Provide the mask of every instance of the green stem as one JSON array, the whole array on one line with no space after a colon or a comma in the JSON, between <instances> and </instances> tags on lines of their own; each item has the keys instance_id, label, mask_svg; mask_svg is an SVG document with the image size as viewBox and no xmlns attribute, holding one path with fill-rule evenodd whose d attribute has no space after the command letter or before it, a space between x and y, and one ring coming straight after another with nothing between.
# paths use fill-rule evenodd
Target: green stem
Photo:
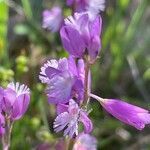
<instances>
[{"instance_id":1,"label":"green stem","mask_svg":"<svg viewBox=\"0 0 150 150\"><path fill-rule=\"evenodd\" d=\"M47 108L45 102L41 100L39 103L39 107L41 112L42 119L44 123L45 126L49 132L50 133L48 120L47 119L47 113L46 112Z\"/></svg>"},{"instance_id":2,"label":"green stem","mask_svg":"<svg viewBox=\"0 0 150 150\"><path fill-rule=\"evenodd\" d=\"M84 99L83 106L87 107L87 106L89 102L89 78L90 64L88 62L88 60L87 62L85 58L85 72L84 85Z\"/></svg>"},{"instance_id":3,"label":"green stem","mask_svg":"<svg viewBox=\"0 0 150 150\"><path fill-rule=\"evenodd\" d=\"M66 141L66 150L72 150L73 149L74 141L73 139L67 138Z\"/></svg>"},{"instance_id":4,"label":"green stem","mask_svg":"<svg viewBox=\"0 0 150 150\"><path fill-rule=\"evenodd\" d=\"M9 150L10 149L11 139L11 135L13 123L10 119L10 117L9 119L6 115L5 118L5 133L3 137L2 136L2 140L3 150Z\"/></svg>"}]
</instances>

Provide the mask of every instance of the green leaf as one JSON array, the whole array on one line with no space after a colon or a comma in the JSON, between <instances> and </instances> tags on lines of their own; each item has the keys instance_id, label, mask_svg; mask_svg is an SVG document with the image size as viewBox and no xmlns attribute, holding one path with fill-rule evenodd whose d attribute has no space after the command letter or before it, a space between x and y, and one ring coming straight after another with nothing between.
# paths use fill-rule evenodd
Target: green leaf
<instances>
[{"instance_id":1,"label":"green leaf","mask_svg":"<svg viewBox=\"0 0 150 150\"><path fill-rule=\"evenodd\" d=\"M150 80L150 68L149 68L145 71L144 76L145 81L146 80Z\"/></svg>"},{"instance_id":2,"label":"green leaf","mask_svg":"<svg viewBox=\"0 0 150 150\"><path fill-rule=\"evenodd\" d=\"M32 10L31 5L29 0L22 0L22 3L25 15L26 15L26 17L31 19L33 15L32 14Z\"/></svg>"},{"instance_id":3,"label":"green leaf","mask_svg":"<svg viewBox=\"0 0 150 150\"><path fill-rule=\"evenodd\" d=\"M118 3L119 1L119 5L122 9L126 9L126 8L128 5L130 1L128 0L119 0Z\"/></svg>"},{"instance_id":4,"label":"green leaf","mask_svg":"<svg viewBox=\"0 0 150 150\"><path fill-rule=\"evenodd\" d=\"M6 45L7 41L6 43L7 32L7 28L8 16L8 6L1 0L0 3L0 58L3 58L4 56L4 60L7 56L6 47L7 47Z\"/></svg>"}]
</instances>

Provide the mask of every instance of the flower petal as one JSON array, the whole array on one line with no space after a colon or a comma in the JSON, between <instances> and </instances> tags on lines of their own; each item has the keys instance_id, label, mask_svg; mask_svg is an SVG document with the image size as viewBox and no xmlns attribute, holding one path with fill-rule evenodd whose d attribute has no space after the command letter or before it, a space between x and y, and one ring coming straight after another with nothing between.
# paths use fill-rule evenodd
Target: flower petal
<instances>
[{"instance_id":1,"label":"flower petal","mask_svg":"<svg viewBox=\"0 0 150 150\"><path fill-rule=\"evenodd\" d=\"M46 91L48 97L49 103L52 103L56 104L61 103L65 103L69 101L71 91L74 80L72 78L69 73L65 72L59 75L54 76L50 81L48 85L48 89Z\"/></svg>"},{"instance_id":2,"label":"flower petal","mask_svg":"<svg viewBox=\"0 0 150 150\"><path fill-rule=\"evenodd\" d=\"M4 129L5 125L5 122L4 117L0 112L0 137L2 137L3 136L5 132L5 127Z\"/></svg>"},{"instance_id":3,"label":"flower petal","mask_svg":"<svg viewBox=\"0 0 150 150\"><path fill-rule=\"evenodd\" d=\"M72 57L74 56L69 56L68 61L68 69L71 75L72 73L74 76L78 76L78 72L75 60L76 59Z\"/></svg>"},{"instance_id":4,"label":"flower petal","mask_svg":"<svg viewBox=\"0 0 150 150\"><path fill-rule=\"evenodd\" d=\"M30 95L28 94L23 94L19 96L18 96L13 106L11 118L14 120L18 120L19 119L23 116L27 109L30 101Z\"/></svg>"},{"instance_id":5,"label":"flower petal","mask_svg":"<svg viewBox=\"0 0 150 150\"><path fill-rule=\"evenodd\" d=\"M103 99L105 100L101 103L102 105L105 109L107 111L115 117L121 121L134 127L138 129L138 130L142 130L145 126L145 125L150 123L150 115L149 111L146 110L137 106L132 105L128 103L118 100L112 99L111 99Z\"/></svg>"},{"instance_id":6,"label":"flower petal","mask_svg":"<svg viewBox=\"0 0 150 150\"><path fill-rule=\"evenodd\" d=\"M80 110L78 105L72 98L69 102L68 110L67 111L69 112L64 112L58 115L56 119L55 118L54 127L55 132L58 132L64 129L65 129L64 132L64 136L68 135L71 139L74 135L77 135L78 133L78 124L79 112Z\"/></svg>"},{"instance_id":7,"label":"flower petal","mask_svg":"<svg viewBox=\"0 0 150 150\"><path fill-rule=\"evenodd\" d=\"M58 115L64 112L67 112L68 110L68 105L64 104L59 104L55 107L57 108L57 113Z\"/></svg>"},{"instance_id":8,"label":"flower petal","mask_svg":"<svg viewBox=\"0 0 150 150\"><path fill-rule=\"evenodd\" d=\"M90 26L90 30L91 32L90 33L93 38L95 35L97 36L101 34L102 28L102 18L99 16L97 16L92 22L91 20Z\"/></svg>"},{"instance_id":9,"label":"flower petal","mask_svg":"<svg viewBox=\"0 0 150 150\"><path fill-rule=\"evenodd\" d=\"M92 121L90 120L86 112L82 111L80 111L80 116L79 121L81 121L83 123L84 127L84 129L85 133L90 133L92 131L93 127Z\"/></svg>"},{"instance_id":10,"label":"flower petal","mask_svg":"<svg viewBox=\"0 0 150 150\"><path fill-rule=\"evenodd\" d=\"M58 132L62 130L66 127L69 122L70 118L68 112L63 112L65 113L62 113L55 118L57 119L55 119L53 127L55 132Z\"/></svg>"},{"instance_id":11,"label":"flower petal","mask_svg":"<svg viewBox=\"0 0 150 150\"><path fill-rule=\"evenodd\" d=\"M2 100L4 97L4 90L1 86L0 89L0 113L2 110L1 111L2 108Z\"/></svg>"},{"instance_id":12,"label":"flower petal","mask_svg":"<svg viewBox=\"0 0 150 150\"><path fill-rule=\"evenodd\" d=\"M70 124L68 124L68 126L64 131L64 136L69 135L70 139L71 138L75 135L78 135L78 125L77 121L75 122L74 122Z\"/></svg>"},{"instance_id":13,"label":"flower petal","mask_svg":"<svg viewBox=\"0 0 150 150\"><path fill-rule=\"evenodd\" d=\"M96 150L97 144L96 138L88 134L81 133L77 138L73 147L73 150Z\"/></svg>"},{"instance_id":14,"label":"flower petal","mask_svg":"<svg viewBox=\"0 0 150 150\"><path fill-rule=\"evenodd\" d=\"M56 74L60 72L58 69L58 62L54 59L51 60L46 62L41 68L40 75L39 74L39 79L40 79L42 83L48 83L51 78Z\"/></svg>"},{"instance_id":15,"label":"flower petal","mask_svg":"<svg viewBox=\"0 0 150 150\"><path fill-rule=\"evenodd\" d=\"M42 27L45 28L46 28L52 31L53 32L57 32L60 28L62 24L63 19L62 12L61 8L57 6L54 7L50 10L44 10L43 13L43 22Z\"/></svg>"},{"instance_id":16,"label":"flower petal","mask_svg":"<svg viewBox=\"0 0 150 150\"><path fill-rule=\"evenodd\" d=\"M13 90L9 88L7 88L6 90L5 88L4 95L4 96L2 100L1 99L1 104L2 110L8 114L10 114L12 110L12 107L17 97L17 93Z\"/></svg>"},{"instance_id":17,"label":"flower petal","mask_svg":"<svg viewBox=\"0 0 150 150\"><path fill-rule=\"evenodd\" d=\"M80 57L82 56L85 49L85 44L79 32L74 28L70 26L63 26L60 31L60 33L63 45L66 50L72 55L77 56L75 57Z\"/></svg>"},{"instance_id":18,"label":"flower petal","mask_svg":"<svg viewBox=\"0 0 150 150\"><path fill-rule=\"evenodd\" d=\"M99 36L94 36L91 40L89 44L88 51L89 56L90 54L90 59L91 63L94 62L94 61L99 54L99 52L101 48L101 42Z\"/></svg>"}]
</instances>

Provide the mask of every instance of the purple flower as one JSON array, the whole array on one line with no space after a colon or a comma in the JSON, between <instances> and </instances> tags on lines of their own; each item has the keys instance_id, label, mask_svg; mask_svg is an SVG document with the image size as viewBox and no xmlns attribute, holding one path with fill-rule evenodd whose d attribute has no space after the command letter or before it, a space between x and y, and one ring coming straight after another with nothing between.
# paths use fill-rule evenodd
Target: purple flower
<instances>
[{"instance_id":1,"label":"purple flower","mask_svg":"<svg viewBox=\"0 0 150 150\"><path fill-rule=\"evenodd\" d=\"M99 101L105 110L115 117L121 121L134 127L138 129L138 130L142 130L145 126L145 125L150 123L150 115L149 111L144 109L137 106L132 105L123 101L118 100L114 99L103 99L99 97L92 94L91 95L91 96Z\"/></svg>"},{"instance_id":2,"label":"purple flower","mask_svg":"<svg viewBox=\"0 0 150 150\"><path fill-rule=\"evenodd\" d=\"M88 12L90 14L91 18L95 18L101 11L104 11L105 7L105 0L67 0L67 5L69 6L73 6L73 7L75 10L75 12Z\"/></svg>"},{"instance_id":3,"label":"purple flower","mask_svg":"<svg viewBox=\"0 0 150 150\"><path fill-rule=\"evenodd\" d=\"M52 144L48 143L41 143L43 144L39 144L36 148L36 150L49 150L53 148Z\"/></svg>"},{"instance_id":4,"label":"purple flower","mask_svg":"<svg viewBox=\"0 0 150 150\"><path fill-rule=\"evenodd\" d=\"M84 54L88 54L90 57L90 61L94 61L98 55L101 47L101 42L100 37L102 22L101 17L97 16L94 20L90 20L89 15L86 13L75 13L74 16L69 16L69 17L65 19L65 25L61 27L60 33L63 45L66 50L72 55L79 58L83 57Z\"/></svg>"},{"instance_id":5,"label":"purple flower","mask_svg":"<svg viewBox=\"0 0 150 150\"><path fill-rule=\"evenodd\" d=\"M4 135L5 131L5 123L3 115L0 113L0 137L2 137Z\"/></svg>"},{"instance_id":6,"label":"purple flower","mask_svg":"<svg viewBox=\"0 0 150 150\"><path fill-rule=\"evenodd\" d=\"M53 32L57 32L60 28L62 24L63 20L62 12L61 8L57 6L58 7L54 7L50 10L44 10L43 13L43 28L46 28L52 31Z\"/></svg>"},{"instance_id":7,"label":"purple flower","mask_svg":"<svg viewBox=\"0 0 150 150\"><path fill-rule=\"evenodd\" d=\"M2 100L4 96L4 90L1 86L0 89L0 113L2 110Z\"/></svg>"},{"instance_id":8,"label":"purple flower","mask_svg":"<svg viewBox=\"0 0 150 150\"><path fill-rule=\"evenodd\" d=\"M0 94L1 95L0 97L3 96L3 98L1 100L1 110L8 116L13 120L15 120L19 119L23 116L27 109L29 104L30 98L30 92L28 87L23 84L21 85L17 82L16 84L12 83L8 84L7 88L4 91L3 95Z\"/></svg>"},{"instance_id":9,"label":"purple flower","mask_svg":"<svg viewBox=\"0 0 150 150\"><path fill-rule=\"evenodd\" d=\"M46 91L48 97L49 103L59 104L60 103L66 103L70 100L69 99L73 97L79 100L82 100L83 94L83 83L84 77L83 73L84 65L85 64L81 65L80 63L83 63L82 59L81 61L80 59L77 63L76 65L74 58L70 57L68 59L66 58L60 59L59 61L55 60L51 60L46 62L42 68L41 66L41 71L39 77L39 78L43 83L47 83L48 87ZM79 64L78 66L78 62L79 62ZM82 69L81 66L83 67Z\"/></svg>"},{"instance_id":10,"label":"purple flower","mask_svg":"<svg viewBox=\"0 0 150 150\"><path fill-rule=\"evenodd\" d=\"M64 130L64 136L68 135L72 138L73 136L78 135L78 126L79 122L82 122L84 126L84 132L87 133L91 132L93 127L91 120L88 118L87 114L84 110L80 109L77 103L72 99L69 102L68 111L62 113L57 116L54 123L54 128L55 132L60 132L58 131Z\"/></svg>"},{"instance_id":11,"label":"purple flower","mask_svg":"<svg viewBox=\"0 0 150 150\"><path fill-rule=\"evenodd\" d=\"M35 150L66 150L66 143L64 139L57 139L57 142L53 143L55 142L51 142L45 143L47 142L39 144L36 148Z\"/></svg>"},{"instance_id":12,"label":"purple flower","mask_svg":"<svg viewBox=\"0 0 150 150\"><path fill-rule=\"evenodd\" d=\"M96 150L97 141L96 141L95 137L92 136L88 134L82 134L84 133L80 134L77 138L73 147L73 150Z\"/></svg>"},{"instance_id":13,"label":"purple flower","mask_svg":"<svg viewBox=\"0 0 150 150\"><path fill-rule=\"evenodd\" d=\"M105 0L88 0L89 2L88 3L88 7L87 5L86 9L88 12L91 18L95 18L100 12L105 10Z\"/></svg>"},{"instance_id":14,"label":"purple flower","mask_svg":"<svg viewBox=\"0 0 150 150\"><path fill-rule=\"evenodd\" d=\"M67 0L67 5L69 6L73 6L74 7L76 12L81 12L86 11L86 6L87 8L88 2L90 0Z\"/></svg>"}]
</instances>

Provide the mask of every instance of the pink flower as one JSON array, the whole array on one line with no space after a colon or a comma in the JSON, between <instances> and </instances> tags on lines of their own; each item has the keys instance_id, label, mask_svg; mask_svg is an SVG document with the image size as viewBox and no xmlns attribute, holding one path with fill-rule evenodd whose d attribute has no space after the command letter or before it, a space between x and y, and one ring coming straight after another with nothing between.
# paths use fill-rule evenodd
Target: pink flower
<instances>
[{"instance_id":1,"label":"pink flower","mask_svg":"<svg viewBox=\"0 0 150 150\"><path fill-rule=\"evenodd\" d=\"M100 102L104 109L116 118L123 122L124 123L128 124L134 127L139 130L142 130L145 126L145 125L150 123L150 114L148 110L144 109L134 105L130 104L126 102L114 99L103 99L95 95L91 94L91 98L92 97L96 99Z\"/></svg>"},{"instance_id":2,"label":"pink flower","mask_svg":"<svg viewBox=\"0 0 150 150\"><path fill-rule=\"evenodd\" d=\"M53 32L57 32L60 28L62 24L63 20L62 12L61 8L57 6L58 7L54 7L50 10L44 10L43 13L43 25L42 23L43 28L46 28L52 31Z\"/></svg>"},{"instance_id":3,"label":"pink flower","mask_svg":"<svg viewBox=\"0 0 150 150\"><path fill-rule=\"evenodd\" d=\"M84 126L84 132L87 133L91 132L93 127L91 120L88 118L88 114L83 110L79 108L78 104L77 104L72 98L69 102L68 110L63 112L56 117L54 124L54 128L55 132L60 132L58 131L64 130L64 136L69 135L70 139L71 138L75 135L78 135L78 125L80 121Z\"/></svg>"},{"instance_id":4,"label":"pink flower","mask_svg":"<svg viewBox=\"0 0 150 150\"><path fill-rule=\"evenodd\" d=\"M97 142L95 138L96 137L90 136L92 135L81 133L83 134L80 134L77 138L73 147L73 150L96 150L96 146Z\"/></svg>"},{"instance_id":5,"label":"pink flower","mask_svg":"<svg viewBox=\"0 0 150 150\"><path fill-rule=\"evenodd\" d=\"M79 59L76 63L74 58L70 56L68 59L66 58L59 59L58 61L53 59L53 60L48 61L41 67L41 71L39 77L42 83L46 83L48 86L46 93L47 94L49 103L57 104L70 102L68 100L75 97L78 101L81 101L83 98L84 73L84 63L82 59Z\"/></svg>"},{"instance_id":6,"label":"pink flower","mask_svg":"<svg viewBox=\"0 0 150 150\"><path fill-rule=\"evenodd\" d=\"M92 20L91 21L90 17L88 13L75 13L74 16L70 16L65 19L64 24L61 28L60 30L60 34L63 46L68 52L70 54L77 58L81 58L87 53L89 56L89 60L92 62L94 62L98 55L100 51L101 47L101 41L100 37L102 26L102 20L100 16L98 16Z\"/></svg>"},{"instance_id":7,"label":"pink flower","mask_svg":"<svg viewBox=\"0 0 150 150\"><path fill-rule=\"evenodd\" d=\"M30 101L30 92L28 87L23 84L21 85L17 82L15 85L12 81L12 83L8 84L7 88L2 91L4 92L0 92L0 108L1 106L0 110L2 111L13 120L17 120L21 118L23 116L27 109Z\"/></svg>"}]
</instances>

